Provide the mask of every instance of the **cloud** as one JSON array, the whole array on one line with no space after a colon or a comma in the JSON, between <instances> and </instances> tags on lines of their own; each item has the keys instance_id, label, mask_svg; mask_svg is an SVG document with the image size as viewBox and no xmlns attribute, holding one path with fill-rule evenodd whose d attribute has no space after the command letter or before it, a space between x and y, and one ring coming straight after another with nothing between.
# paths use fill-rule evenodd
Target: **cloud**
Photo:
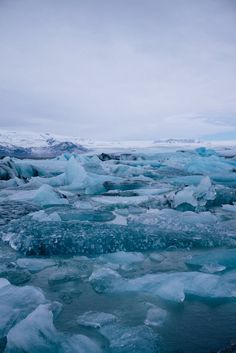
<instances>
[{"instance_id":1,"label":"cloud","mask_svg":"<svg viewBox=\"0 0 236 353\"><path fill-rule=\"evenodd\" d=\"M1 45L0 70L0 121L3 126L14 129L19 126L39 131L49 130L58 133L76 134L87 137L114 138L199 137L203 135L233 130L236 126L236 21L236 6L234 0L198 0L181 0L177 2L173 0L102 0L98 2L90 0L50 0L20 0L4 1L0 2L0 37Z\"/></svg>"}]
</instances>

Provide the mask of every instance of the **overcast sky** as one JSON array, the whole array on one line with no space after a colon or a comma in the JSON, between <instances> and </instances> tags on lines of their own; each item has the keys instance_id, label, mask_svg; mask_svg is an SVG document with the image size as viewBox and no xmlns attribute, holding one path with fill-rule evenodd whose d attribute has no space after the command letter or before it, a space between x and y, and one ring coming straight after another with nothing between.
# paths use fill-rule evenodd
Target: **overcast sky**
<instances>
[{"instance_id":1,"label":"overcast sky","mask_svg":"<svg viewBox=\"0 0 236 353\"><path fill-rule=\"evenodd\" d=\"M0 124L2 128L13 130L27 130L106 139L147 139L173 137L236 137L236 0L0 0Z\"/></svg>"}]
</instances>

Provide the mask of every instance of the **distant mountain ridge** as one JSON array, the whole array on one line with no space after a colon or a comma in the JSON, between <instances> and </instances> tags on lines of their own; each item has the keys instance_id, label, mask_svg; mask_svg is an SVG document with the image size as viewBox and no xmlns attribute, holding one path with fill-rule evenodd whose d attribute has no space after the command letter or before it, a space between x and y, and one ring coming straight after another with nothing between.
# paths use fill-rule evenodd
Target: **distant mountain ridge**
<instances>
[{"instance_id":1,"label":"distant mountain ridge","mask_svg":"<svg viewBox=\"0 0 236 353\"><path fill-rule=\"evenodd\" d=\"M44 134L10 132L6 131L0 131L0 158L7 156L11 157L22 158L53 158L60 155L64 153L79 153L86 152L88 148L86 148L79 143L73 142L67 138L60 136L52 135L48 133Z\"/></svg>"},{"instance_id":2,"label":"distant mountain ridge","mask_svg":"<svg viewBox=\"0 0 236 353\"><path fill-rule=\"evenodd\" d=\"M0 159L6 156L20 158L53 158L65 153L77 153L79 154L88 151L95 150L99 153L106 151L129 149L131 150L136 149L140 150L144 148L159 148L175 149L182 148L191 148L195 149L199 146L208 146L206 147L218 146L221 150L223 146L236 146L236 141L218 141L214 143L214 141L202 141L191 138L173 138L150 140L115 140L111 139L107 140L96 140L70 136L64 136L48 133L39 133L23 131L11 131L0 129Z\"/></svg>"},{"instance_id":3,"label":"distant mountain ridge","mask_svg":"<svg viewBox=\"0 0 236 353\"><path fill-rule=\"evenodd\" d=\"M174 138L171 138L167 139L159 139L154 141L154 143L160 143L177 144L198 144L202 142L199 140L188 138L178 138L180 139Z\"/></svg>"}]
</instances>

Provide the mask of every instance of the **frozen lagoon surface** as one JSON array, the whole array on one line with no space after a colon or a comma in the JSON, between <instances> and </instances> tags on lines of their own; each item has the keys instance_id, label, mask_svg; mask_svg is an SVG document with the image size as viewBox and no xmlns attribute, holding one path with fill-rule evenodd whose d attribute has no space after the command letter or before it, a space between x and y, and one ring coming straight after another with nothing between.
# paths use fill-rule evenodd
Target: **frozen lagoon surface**
<instances>
[{"instance_id":1,"label":"frozen lagoon surface","mask_svg":"<svg viewBox=\"0 0 236 353\"><path fill-rule=\"evenodd\" d=\"M236 148L208 148L199 146L163 148L155 147L138 149L120 148L91 150L82 154L65 154L53 159L29 159L3 158L0 162L0 352L13 353L178 353L197 353L234 352L236 340Z\"/></svg>"}]
</instances>

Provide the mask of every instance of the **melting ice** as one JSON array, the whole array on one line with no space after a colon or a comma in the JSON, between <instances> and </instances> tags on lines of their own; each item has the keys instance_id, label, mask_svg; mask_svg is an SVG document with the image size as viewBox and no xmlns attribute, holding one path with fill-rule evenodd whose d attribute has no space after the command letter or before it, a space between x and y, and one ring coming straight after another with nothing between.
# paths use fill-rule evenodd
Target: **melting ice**
<instances>
[{"instance_id":1,"label":"melting ice","mask_svg":"<svg viewBox=\"0 0 236 353\"><path fill-rule=\"evenodd\" d=\"M0 162L0 352L13 353L43 353L47 352L76 353L192 353L231 352L236 333L236 151L226 149L216 150L203 148L178 151L150 149L133 151L105 152L88 151L80 154L67 153L53 159L21 159L5 157Z\"/></svg>"}]
</instances>

